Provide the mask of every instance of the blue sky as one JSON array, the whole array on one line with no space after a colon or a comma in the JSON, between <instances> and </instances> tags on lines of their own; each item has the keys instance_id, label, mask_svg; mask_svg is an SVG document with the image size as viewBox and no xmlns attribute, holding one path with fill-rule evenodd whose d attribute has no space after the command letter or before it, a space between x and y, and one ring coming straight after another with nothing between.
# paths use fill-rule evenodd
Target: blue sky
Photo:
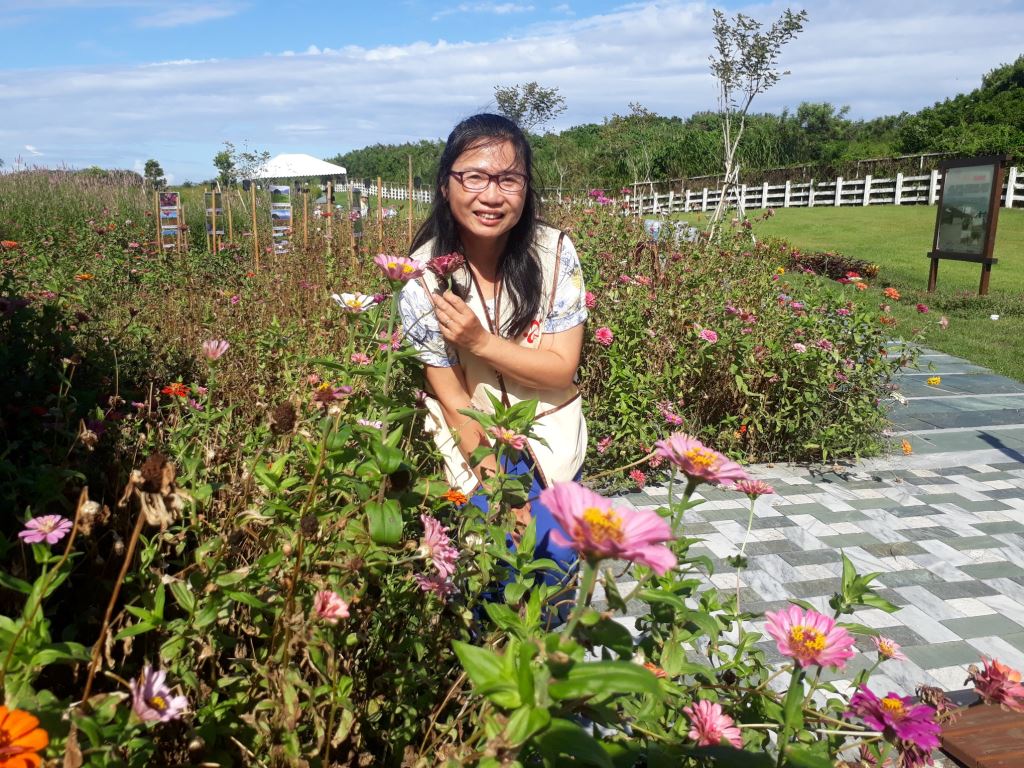
<instances>
[{"instance_id":1,"label":"blue sky","mask_svg":"<svg viewBox=\"0 0 1024 768\"><path fill-rule=\"evenodd\" d=\"M686 115L715 107L715 87L707 69L712 7L740 10L768 23L785 7L783 3L578 0L559 2L484 0L361 2L303 2L103 0L0 0L0 106L0 156L6 169L28 164L140 168L147 158L157 158L175 182L213 177L212 158L225 140L272 152L305 152L324 157L365 145L443 137L458 119L491 105L494 86L533 81L559 88L569 108L552 128L556 130L626 112L631 101L664 114ZM777 111L810 100L849 105L855 118L914 110L977 86L982 74L1022 53L1013 34L996 32L1024 28L1024 0L991 0L978 9L953 0L809 0L807 29L785 52L781 63L792 73L754 104L755 111Z\"/></svg>"}]
</instances>

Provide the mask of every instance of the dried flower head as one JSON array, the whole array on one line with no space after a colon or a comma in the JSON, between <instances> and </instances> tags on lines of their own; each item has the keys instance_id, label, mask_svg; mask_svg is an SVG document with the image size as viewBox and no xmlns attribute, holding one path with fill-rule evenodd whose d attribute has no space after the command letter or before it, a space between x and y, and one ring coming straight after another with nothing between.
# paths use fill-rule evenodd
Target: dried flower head
<instances>
[{"instance_id":1,"label":"dried flower head","mask_svg":"<svg viewBox=\"0 0 1024 768\"><path fill-rule=\"evenodd\" d=\"M296 410L290 401L283 401L273 408L269 414L269 420L272 433L278 436L289 433L294 429L296 418Z\"/></svg>"}]
</instances>

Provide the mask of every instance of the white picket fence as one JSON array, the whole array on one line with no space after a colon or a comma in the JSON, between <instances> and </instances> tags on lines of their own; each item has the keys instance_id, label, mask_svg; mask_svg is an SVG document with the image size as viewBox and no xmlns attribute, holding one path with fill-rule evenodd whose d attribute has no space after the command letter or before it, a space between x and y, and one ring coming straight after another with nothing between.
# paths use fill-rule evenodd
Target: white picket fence
<instances>
[{"instance_id":1,"label":"white picket fence","mask_svg":"<svg viewBox=\"0 0 1024 768\"><path fill-rule=\"evenodd\" d=\"M942 173L933 169L929 175L909 176L900 173L894 178L876 179L868 175L861 179L846 180L840 177L830 181L776 184L744 185L730 190L727 200L732 207L741 204L745 210L799 207L937 204L942 186ZM640 188L646 183L635 185L638 193L627 197L631 212L637 215L714 210L722 194L721 188L684 189L680 192L652 193L645 195ZM1014 165L1005 172L1001 203L1005 208L1024 207L1024 174Z\"/></svg>"},{"instance_id":2,"label":"white picket fence","mask_svg":"<svg viewBox=\"0 0 1024 768\"><path fill-rule=\"evenodd\" d=\"M401 186L393 184L382 184L381 195L383 200L409 200L408 186ZM378 192L377 184L364 185L358 182L352 182L343 186L349 192L356 190L366 197L376 197ZM430 204L433 200L432 189L412 189L412 199L417 202Z\"/></svg>"}]
</instances>

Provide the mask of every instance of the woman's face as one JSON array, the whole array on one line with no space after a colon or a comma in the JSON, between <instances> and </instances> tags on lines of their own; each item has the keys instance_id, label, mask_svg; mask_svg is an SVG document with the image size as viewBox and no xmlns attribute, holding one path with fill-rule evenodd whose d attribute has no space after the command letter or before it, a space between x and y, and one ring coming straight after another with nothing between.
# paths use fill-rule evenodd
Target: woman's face
<instances>
[{"instance_id":1,"label":"woman's face","mask_svg":"<svg viewBox=\"0 0 1024 768\"><path fill-rule=\"evenodd\" d=\"M526 190L511 193L499 189L496 179L490 181L483 191L467 191L457 177L449 176L447 183L447 197L452 214L458 226L464 244L470 246L473 240L492 240L505 237L521 218L525 204ZM506 140L469 148L453 162L452 171L462 173L476 171L496 176L505 173L516 173L525 175L525 167L518 161L512 143Z\"/></svg>"}]
</instances>

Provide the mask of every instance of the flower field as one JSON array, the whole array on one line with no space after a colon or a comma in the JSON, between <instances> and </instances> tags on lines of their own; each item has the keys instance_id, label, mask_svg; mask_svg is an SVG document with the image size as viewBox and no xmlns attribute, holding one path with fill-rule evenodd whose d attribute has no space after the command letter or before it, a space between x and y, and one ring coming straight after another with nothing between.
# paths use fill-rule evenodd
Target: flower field
<instances>
[{"instance_id":1,"label":"flower field","mask_svg":"<svg viewBox=\"0 0 1024 768\"><path fill-rule=\"evenodd\" d=\"M947 707L941 697L925 705L870 687L870 669L857 677L865 686L849 700L819 678L823 669L844 667L856 634L878 635L856 621L860 607L894 610L847 561L831 616L801 604L768 616L767 631L788 663L768 666L736 592L709 587L709 560L691 555L686 515L701 484L723 485L752 500L772 490L742 468L749 461L826 460L878 452L898 349L885 348L888 326L854 302L860 277L838 282L791 270L788 247L755 245L741 228L715 243L656 249L637 222L620 215L613 200L559 207L546 215L572 237L583 263L590 312L580 376L591 440L582 486L567 482L543 493L581 561L577 572L552 576L556 563L532 558L537 533L515 521L525 490L520 479L500 474L487 481L488 515L446 484L431 443L423 438L419 365L404 342L395 307L398 288L422 265L408 263L405 223L396 218L366 227L354 250L345 216L313 226L308 248L254 259L251 235L242 234L213 254L194 246L181 255L156 252L147 194L63 176L0 175L0 365L7 373L0 488L8 513L0 529L0 766L63 766L594 765L831 766L836 756L897 756L905 766L925 765ZM499 408L494 415L472 414L495 439L493 451L512 455L532 426L530 407ZM975 682L987 700L1024 708L1024 690L1012 670L988 661ZM617 508L602 492L661 481L670 483L669 504L657 511ZM633 600L647 607L633 633L614 619ZM898 644L878 636L879 664L900 654ZM604 585L609 611L587 605L596 584ZM638 585L629 595L614 586L626 567ZM743 569L744 541L731 565Z\"/></svg>"}]
</instances>

